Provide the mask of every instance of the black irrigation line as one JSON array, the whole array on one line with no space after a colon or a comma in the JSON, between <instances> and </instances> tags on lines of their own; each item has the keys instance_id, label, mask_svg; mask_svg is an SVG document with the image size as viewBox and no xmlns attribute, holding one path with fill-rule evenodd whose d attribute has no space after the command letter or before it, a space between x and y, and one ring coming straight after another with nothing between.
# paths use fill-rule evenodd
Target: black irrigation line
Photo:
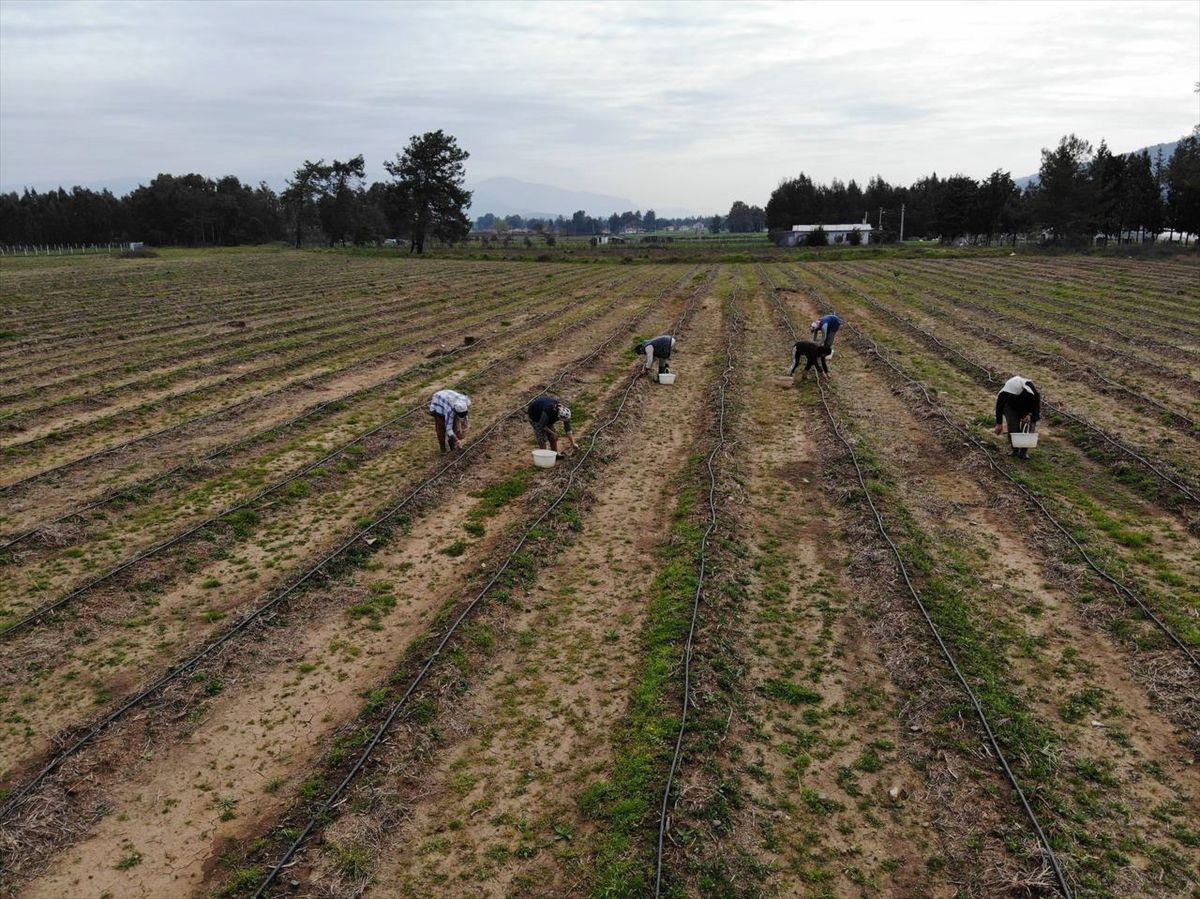
<instances>
[{"instance_id":1,"label":"black irrigation line","mask_svg":"<svg viewBox=\"0 0 1200 899\"><path fill-rule=\"evenodd\" d=\"M931 397L924 382L912 377L892 362L880 349L874 341L854 325L849 325L850 332L870 346L870 352L908 383L920 390L928 406L934 411L964 439L981 452L992 469L1007 479L1031 502L1039 509L1050 524L1067 539L1094 572L1135 605L1184 654L1195 668L1200 672L1200 657L1172 631L1170 627L1128 586L1111 575L1096 563L1070 531L1055 518L1036 494L997 463L986 447L977 437L951 418L947 411Z\"/></svg>"},{"instance_id":2,"label":"black irrigation line","mask_svg":"<svg viewBox=\"0 0 1200 899\"><path fill-rule=\"evenodd\" d=\"M0 543L0 552L32 536L44 527L76 517L93 509L152 486L196 464L213 461L271 434L281 432L333 405L353 400L367 393L409 377L429 365L423 362L406 370L338 397L315 404L294 417L211 450L197 461L180 463L155 476L121 488L51 520L44 521ZM567 312L569 307L562 307L539 315L524 324L532 324ZM588 323L614 306L615 301L601 310L567 327L574 327ZM437 357L434 361L440 361L466 350L468 345L461 345ZM485 335L469 346L476 348L493 338ZM50 469L25 479L25 483L59 469ZM0 494L10 488L0 487ZM564 333L566 327L553 335ZM60 468L75 464L71 462Z\"/></svg>"},{"instance_id":3,"label":"black irrigation line","mask_svg":"<svg viewBox=\"0 0 1200 899\"><path fill-rule=\"evenodd\" d=\"M1161 378L1178 382L1182 386L1195 390L1196 381L1185 373L1147 358L1145 353L1136 355L1119 345L1114 345L1095 340L1081 333L1064 331L1047 325L1040 317L1033 318L1032 307L1011 297L972 287L964 294L951 296L952 302L975 310L984 316L1000 316L1020 328L1032 330L1073 345L1080 345L1084 352L1095 353L1107 357L1116 364L1137 365ZM943 272L921 268L903 269L906 274L916 274L922 287L932 283L935 292L945 296L937 288L953 289L962 287L962 280L949 277ZM1012 308L1027 310L1023 316Z\"/></svg>"},{"instance_id":4,"label":"black irrigation line","mask_svg":"<svg viewBox=\"0 0 1200 899\"><path fill-rule=\"evenodd\" d=\"M1104 314L1125 325L1147 326L1140 313L1148 311L1161 321L1165 322L1169 330L1188 336L1194 336L1197 322L1179 315L1183 310L1179 302L1161 294L1144 294L1129 288L1118 289L1115 296L1094 281L1086 280L1083 271L1056 269L1046 266L1030 266L1028 270L1015 272L999 266L992 260L983 260L980 267L997 274L1003 272L1020 292L1033 297L1039 296L1038 288L1044 290L1060 286L1084 288L1089 291L1089 296L1075 298L1053 297L1054 301L1080 313L1094 312L1097 307L1095 302L1089 303L1088 299L1105 301Z\"/></svg>"},{"instance_id":5,"label":"black irrigation line","mask_svg":"<svg viewBox=\"0 0 1200 899\"><path fill-rule=\"evenodd\" d=\"M656 852L654 897L661 896L664 860L664 848L669 819L670 796L676 774L680 766L691 696L691 665L696 627L708 569L708 549L710 537L717 528L718 518L716 499L717 480L714 459L728 444L725 430L726 418L726 394L735 365L733 355L734 330L741 323L736 316L726 336L725 365L718 388L718 437L706 459L706 467L708 482L708 523L700 542L697 582L693 598L691 617L682 655L683 678L682 691L682 709L671 762L663 790L659 816Z\"/></svg>"},{"instance_id":6,"label":"black irrigation line","mask_svg":"<svg viewBox=\"0 0 1200 899\"><path fill-rule=\"evenodd\" d=\"M229 375L221 380L184 389L176 393L157 397L128 408L115 410L98 418L66 425L54 431L5 445L0 450L5 455L49 442L57 443L73 435L136 416L171 407L188 398L207 394L247 381L261 380L275 374L285 374L322 361L380 341L379 334L362 335L363 329L359 328L357 333L343 334L337 345L314 348L314 343L320 344L320 337L300 343L296 356L254 370ZM211 413L204 413L187 421L200 421L240 408L253 401L279 394L290 387L314 379L347 372L379 361L426 343L429 339L404 340L409 334L421 332L426 325L409 317L384 336L382 340L401 340L387 349L359 358L352 358L349 363L331 371L302 373L284 384L233 402ZM519 300L463 328L479 326L523 306ZM21 411L18 416L36 415L35 411ZM267 349L265 355L276 355L278 351Z\"/></svg>"},{"instance_id":7,"label":"black irrigation line","mask_svg":"<svg viewBox=\"0 0 1200 899\"><path fill-rule=\"evenodd\" d=\"M591 433L589 446L571 469L560 494L527 528L484 587L473 597L448 629L400 698L395 702L356 762L335 789L309 818L305 826L264 878L253 895L254 899L261 899L284 868L341 797L362 770L395 721L461 625L485 597L527 542L535 529L564 501L574 484L577 474L595 449L599 436L620 418L632 391L640 379L640 369L630 375L612 416ZM695 291L685 306L670 333L676 333L688 316L699 291ZM565 371L555 381L565 377Z\"/></svg>"},{"instance_id":8,"label":"black irrigation line","mask_svg":"<svg viewBox=\"0 0 1200 899\"><path fill-rule=\"evenodd\" d=\"M205 660L302 587L371 533L397 516L421 494L450 470L458 467L484 443L485 439L514 417L525 411L528 402L542 392L548 392L579 368L586 365L649 313L653 307L651 303L587 354L568 365L546 384L545 390L533 395L519 406L506 413L486 429L460 453L407 493L401 501L354 534L286 586L280 588L260 606L247 612L221 635L189 658L172 666L166 673L90 726L69 745L46 763L41 770L22 786L12 791L0 809L0 825L7 822L26 798L53 773L106 729L149 698ZM660 298L670 291L669 287L662 291ZM636 376L631 379L630 388L637 381Z\"/></svg>"},{"instance_id":9,"label":"black irrigation line","mask_svg":"<svg viewBox=\"0 0 1200 899\"><path fill-rule=\"evenodd\" d=\"M142 435L36 472L11 483L0 486L0 495L68 468L97 459L204 421L217 418L307 383L314 378L302 378L266 392L252 396L220 409L194 417L151 433ZM340 402L391 382L403 375L395 375L314 408L320 408L334 402ZM518 305L504 310L479 322L475 322L475 326L513 313L514 309L524 308ZM429 339L442 340L458 332L470 328L458 327ZM354 365L315 377L318 379L344 373ZM439 360L465 348L459 347L435 358ZM484 336L471 345L476 346L490 338ZM530 322L537 322L554 312L539 316ZM411 346L417 346L429 341L413 341ZM397 347L388 352L401 352L405 347ZM310 414L315 410L310 410L292 421ZM562 312L569 308L569 304L556 310ZM290 421L275 427L287 427Z\"/></svg>"},{"instance_id":10,"label":"black irrigation line","mask_svg":"<svg viewBox=\"0 0 1200 899\"><path fill-rule=\"evenodd\" d=\"M260 345L264 331L275 341L307 334L319 338L331 332L322 330L332 325L334 333L340 333L348 323L359 322L392 312L401 313L405 321L414 319L415 314L448 298L442 295L405 304L405 298L396 294L421 279L418 274L410 279L390 287L392 294L371 294L364 305L356 307L352 316L345 316L343 311L320 308L299 319L289 315L289 310L281 309L277 318L254 322L244 330L231 331L218 335L188 336L179 341L152 344L137 362L140 371L127 372L130 354L129 346L109 356L88 358L83 366L58 360L48 368L1 380L4 384L26 380L32 376L51 377L48 381L25 386L21 390L0 395L0 404L8 404L48 389L65 388L115 373L141 375L140 379L112 385L74 399L78 400L98 398L156 378L176 375L215 365L226 365L243 360ZM488 285L490 278L480 277L463 285L468 290ZM54 401L49 405L20 410L20 413L43 411L62 405L62 401ZM145 367L179 366L159 375L151 375ZM199 328L223 326L213 322L201 324ZM65 377L52 376L65 370L70 373ZM288 324L287 330L276 330L279 324ZM224 353L215 359L205 354ZM191 361L201 356L199 363Z\"/></svg>"},{"instance_id":11,"label":"black irrigation line","mask_svg":"<svg viewBox=\"0 0 1200 899\"><path fill-rule=\"evenodd\" d=\"M196 463L191 462L181 463L153 477L100 497L51 520L41 522L7 539L0 544L0 553L33 536L46 527L78 516L120 498L148 488L195 464L213 461L274 433L279 433L335 404L343 403L388 384L407 378L426 367L427 363L421 363L404 371L340 397L318 403L298 415L271 427L223 445L207 453ZM320 461L326 461L374 433L384 426L396 423L411 414L412 409L402 415L383 422L380 426L341 445ZM586 324L612 307L613 303L567 328ZM566 311L566 307L540 315L526 324L531 324ZM494 363L461 382L466 384L500 364ZM437 358L439 362L468 348L464 344ZM301 475L297 475L277 483L262 494L285 485ZM477 347L491 338L483 337L470 346ZM510 354L499 362L509 362L518 354ZM236 507L220 514L227 515L241 507ZM562 333L566 328L554 333L551 338ZM0 637L6 632L0 629Z\"/></svg>"},{"instance_id":12,"label":"black irrigation line","mask_svg":"<svg viewBox=\"0 0 1200 899\"><path fill-rule=\"evenodd\" d=\"M940 633L916 587L912 581L902 555L889 533L866 482L862 465L852 443L843 433L830 406L824 385L819 375L816 380L823 409L833 432L845 447L856 470L857 479L873 514L878 531L890 547L907 588L917 605L940 650L971 702L989 743L1005 775L1012 787L1052 869L1061 894L1068 899L1072 899L1073 892L1054 850L1005 755L981 704ZM793 341L799 339L787 313L772 292L775 304Z\"/></svg>"},{"instance_id":13,"label":"black irrigation line","mask_svg":"<svg viewBox=\"0 0 1200 899\"><path fill-rule=\"evenodd\" d=\"M286 311L289 302L316 294L323 300L331 299L323 294L362 286L362 281L348 276L317 284L289 285L264 299L254 300L252 294L231 295L217 302L197 302L194 297L185 296L164 307L160 296L143 296L142 303L160 303L155 312L129 315L117 312L104 317L91 315L96 303L73 309L61 316L62 320L84 321L86 330L66 329L30 334L22 343L4 348L0 363L0 374L8 375L23 364L16 360L22 352L36 351L50 341L62 346L96 342L97 337L110 337L118 327L125 334L132 329L137 331L136 342L162 337L173 343L187 340L186 332L198 326L215 326L232 314L237 315L245 309L248 316L273 316ZM164 284L159 286L163 293L177 291L177 286ZM105 360L118 357L119 353L101 357ZM15 378L5 377L2 383L8 383ZM93 334L99 327L105 333ZM28 327L15 322L16 327Z\"/></svg>"},{"instance_id":14,"label":"black irrigation line","mask_svg":"<svg viewBox=\"0 0 1200 899\"><path fill-rule=\"evenodd\" d=\"M1034 355L1063 361L1051 367L1061 370L1064 366L1070 369L1081 369L1112 389L1128 395L1136 401L1170 416L1184 427L1184 432L1193 437L1198 437L1198 423L1187 415L1108 377L1091 366L1032 346L1023 349L1017 342L995 333L989 333L986 328L969 320L955 320L944 306L925 301L924 306L914 297L906 297L903 301L910 302L925 312L943 319L950 318L950 327L960 327L982 340L994 341L1004 348L1019 355ZM955 303L959 300L937 289L928 291L933 295L949 303ZM837 268L838 275L849 278L859 277Z\"/></svg>"},{"instance_id":15,"label":"black irrigation line","mask_svg":"<svg viewBox=\"0 0 1200 899\"><path fill-rule=\"evenodd\" d=\"M73 404L95 404L98 400L134 390L163 386L191 375L204 374L208 369L232 366L255 358L277 356L349 336L353 338L328 351L265 366L211 383L200 389L213 389L273 371L289 364L313 359L362 344L361 334L374 323L391 327L390 337L399 336L428 318L428 313L450 298L444 294L406 304L395 296L375 296L371 302L350 311L319 312L305 319L304 323L281 331L272 329L272 322L218 336L217 340L206 340L206 336L195 338L196 345L179 352L149 355L138 361L136 371L127 371L126 361L27 386L18 392L0 395L0 404L9 404L36 394L65 389L109 375L133 375L131 379L76 396L58 396L40 405L13 410L10 417L36 415ZM463 283L463 290L487 289L488 280ZM189 391L163 398L169 400L188 395ZM69 364L49 370L78 369ZM263 343L264 330L270 342Z\"/></svg>"},{"instance_id":16,"label":"black irrigation line","mask_svg":"<svg viewBox=\"0 0 1200 899\"><path fill-rule=\"evenodd\" d=\"M1161 480L1192 502L1200 506L1200 497L1153 462L1122 441L1078 415L1055 405L1044 399L1045 408L1089 430L1152 472ZM854 294L867 304L920 334L926 339L983 374L985 382L991 385L999 382L993 371L957 349L946 344L930 332L873 300L851 285L835 281L834 285Z\"/></svg>"},{"instance_id":17,"label":"black irrigation line","mask_svg":"<svg viewBox=\"0 0 1200 899\"><path fill-rule=\"evenodd\" d=\"M110 580L130 568L178 544L200 531L276 492L316 469L326 464L349 449L383 430L401 423L428 408L423 400L403 412L381 422L287 476L274 482L251 496L136 554L132 557L72 590L58 599L30 611L23 617L0 629L0 640L4 640L65 606L79 596ZM494 362L460 382L459 386L469 383L503 365L510 363L529 348L553 340L561 331L547 335L540 340ZM1 550L31 532L27 532L0 546ZM599 315L614 305L615 301L595 313Z\"/></svg>"}]
</instances>

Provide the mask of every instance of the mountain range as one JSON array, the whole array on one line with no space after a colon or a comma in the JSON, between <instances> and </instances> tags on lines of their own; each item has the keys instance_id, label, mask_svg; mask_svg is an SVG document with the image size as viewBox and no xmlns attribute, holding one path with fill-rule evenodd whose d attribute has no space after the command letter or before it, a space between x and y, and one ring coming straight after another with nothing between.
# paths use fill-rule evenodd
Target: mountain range
<instances>
[{"instance_id":1,"label":"mountain range","mask_svg":"<svg viewBox=\"0 0 1200 899\"><path fill-rule=\"evenodd\" d=\"M527 218L553 218L559 215L570 218L576 210L583 210L592 217L606 217L613 213L648 209L628 198L564 188L507 177L493 177L467 186L473 192L470 215L476 218L486 213L502 216L515 214ZM697 214L692 210L674 207L654 208L659 217L690 217Z\"/></svg>"}]
</instances>

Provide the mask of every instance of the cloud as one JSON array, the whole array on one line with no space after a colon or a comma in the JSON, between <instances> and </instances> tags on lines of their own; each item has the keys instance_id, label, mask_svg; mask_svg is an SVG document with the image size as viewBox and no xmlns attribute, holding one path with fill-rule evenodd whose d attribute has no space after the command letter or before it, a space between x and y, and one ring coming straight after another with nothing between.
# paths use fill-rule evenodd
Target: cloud
<instances>
[{"instance_id":1,"label":"cloud","mask_svg":"<svg viewBox=\"0 0 1200 899\"><path fill-rule=\"evenodd\" d=\"M192 171L279 180L306 159L366 155L372 175L416 132L445 127L471 152L471 178L506 176L634 197L642 205L725 209L734 198L762 203L780 178L803 170L818 179L884 177L904 183L933 170L983 176L998 166L1020 175L1036 170L1040 150L1070 130L1121 150L1179 137L1200 119L1193 87L1200 50L1200 5L1190 2L1116 3L471 3L405 4L294 2L203 3L7 2L0 8L0 186L93 183L120 176Z\"/></svg>"}]
</instances>

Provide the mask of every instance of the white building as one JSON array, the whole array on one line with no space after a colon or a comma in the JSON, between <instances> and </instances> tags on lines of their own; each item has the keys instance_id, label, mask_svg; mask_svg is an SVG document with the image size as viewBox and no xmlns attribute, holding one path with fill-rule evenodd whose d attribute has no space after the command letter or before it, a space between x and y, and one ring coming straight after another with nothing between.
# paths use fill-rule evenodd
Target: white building
<instances>
[{"instance_id":1,"label":"white building","mask_svg":"<svg viewBox=\"0 0 1200 899\"><path fill-rule=\"evenodd\" d=\"M808 234L820 227L824 230L828 244L832 245L848 243L850 233L856 230L860 232L863 244L869 243L873 228L870 224L865 223L819 225L821 224L793 225L792 232L794 236L788 245L796 245L805 241Z\"/></svg>"}]
</instances>

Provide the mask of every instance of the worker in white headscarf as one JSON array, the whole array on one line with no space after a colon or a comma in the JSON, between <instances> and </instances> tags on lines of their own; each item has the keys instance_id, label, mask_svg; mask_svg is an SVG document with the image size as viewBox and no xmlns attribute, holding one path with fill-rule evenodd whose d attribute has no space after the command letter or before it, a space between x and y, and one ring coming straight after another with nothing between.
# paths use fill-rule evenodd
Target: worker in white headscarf
<instances>
[{"instance_id":1,"label":"worker in white headscarf","mask_svg":"<svg viewBox=\"0 0 1200 899\"><path fill-rule=\"evenodd\" d=\"M1035 432L1040 416L1040 396L1034 383L1029 379L1018 375L1010 378L1003 386L997 396L995 410L995 422L994 433L1000 435L1003 431L1006 423L1010 434L1025 431ZM1024 459L1028 458L1028 448L1013 448L1009 455Z\"/></svg>"}]
</instances>

